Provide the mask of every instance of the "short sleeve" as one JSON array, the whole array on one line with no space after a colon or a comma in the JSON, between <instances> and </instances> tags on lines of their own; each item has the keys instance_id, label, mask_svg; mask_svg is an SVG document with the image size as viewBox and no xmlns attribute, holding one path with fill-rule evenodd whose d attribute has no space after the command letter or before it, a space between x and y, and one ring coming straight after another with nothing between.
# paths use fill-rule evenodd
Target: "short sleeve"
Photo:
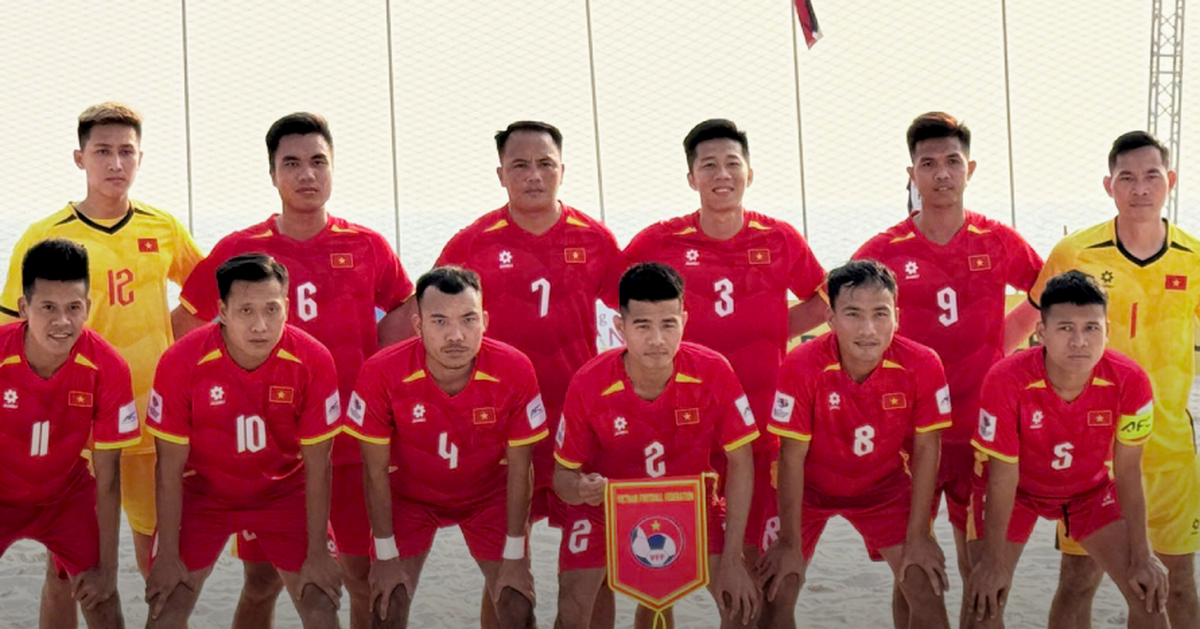
<instances>
[{"instance_id":1,"label":"short sleeve","mask_svg":"<svg viewBox=\"0 0 1200 629\"><path fill-rule=\"evenodd\" d=\"M785 359L780 369L768 431L778 436L804 442L811 441L813 432L813 414L816 377L803 377L800 371L799 355L794 352Z\"/></svg>"},{"instance_id":2,"label":"short sleeve","mask_svg":"<svg viewBox=\"0 0 1200 629\"><path fill-rule=\"evenodd\" d=\"M391 408L391 393L384 378L388 371L380 359L383 355L378 355L364 364L349 400L343 425L344 431L358 439L370 443L384 445L389 444L395 429L395 421Z\"/></svg>"},{"instance_id":3,"label":"short sleeve","mask_svg":"<svg viewBox=\"0 0 1200 629\"><path fill-rule=\"evenodd\" d=\"M1122 388L1120 412L1121 416L1116 437L1119 442L1131 446L1142 445L1149 440L1154 425L1154 409L1152 387L1147 374L1141 367L1137 367L1119 384Z\"/></svg>"},{"instance_id":4,"label":"short sleeve","mask_svg":"<svg viewBox=\"0 0 1200 629\"><path fill-rule=\"evenodd\" d=\"M216 270L224 261L235 255L230 238L226 237L216 244L210 255L199 262L193 269L184 282L180 298L181 305L193 315L203 321L213 321L218 317L219 307L219 293L216 278Z\"/></svg>"},{"instance_id":5,"label":"short sleeve","mask_svg":"<svg viewBox=\"0 0 1200 629\"><path fill-rule=\"evenodd\" d=\"M471 238L467 228L459 231L446 243L437 260L435 266L455 265L460 266L467 266L469 259Z\"/></svg>"},{"instance_id":6,"label":"short sleeve","mask_svg":"<svg viewBox=\"0 0 1200 629\"><path fill-rule=\"evenodd\" d=\"M130 369L126 362L114 351L109 351L107 356L100 361L100 373L93 396L99 400L93 422L93 447L98 450L122 449L139 443L141 435L139 416L133 392Z\"/></svg>"},{"instance_id":7,"label":"short sleeve","mask_svg":"<svg viewBox=\"0 0 1200 629\"><path fill-rule=\"evenodd\" d=\"M920 364L916 381L916 399L914 404L913 427L918 434L949 428L952 424L952 410L950 390L942 362L936 354L931 351Z\"/></svg>"},{"instance_id":8,"label":"short sleeve","mask_svg":"<svg viewBox=\"0 0 1200 629\"><path fill-rule=\"evenodd\" d=\"M182 287L195 269L204 258L202 253L192 236L176 218L172 217L174 236L174 253L168 274L168 278L173 282Z\"/></svg>"},{"instance_id":9,"label":"short sleeve","mask_svg":"<svg viewBox=\"0 0 1200 629\"><path fill-rule=\"evenodd\" d=\"M184 351L174 351L182 346L177 345L168 349L158 364L153 388L151 389L147 410L146 431L155 437L171 443L186 445L190 442L192 423L190 397L190 378L179 376L191 372L183 363L186 358Z\"/></svg>"},{"instance_id":10,"label":"short sleeve","mask_svg":"<svg viewBox=\"0 0 1200 629\"><path fill-rule=\"evenodd\" d=\"M1004 363L999 363L991 369L985 378L981 390L981 399L978 424L971 442L976 449L987 455L1009 463L1017 463L1019 452L1017 390L998 369Z\"/></svg>"},{"instance_id":11,"label":"short sleeve","mask_svg":"<svg viewBox=\"0 0 1200 629\"><path fill-rule=\"evenodd\" d=\"M521 356L521 361L514 361L514 372L511 376L514 381L514 390L509 398L507 443L508 447L517 447L530 445L541 441L549 436L547 412L540 393L534 368L528 358Z\"/></svg>"},{"instance_id":12,"label":"short sleeve","mask_svg":"<svg viewBox=\"0 0 1200 629\"><path fill-rule=\"evenodd\" d=\"M722 363L720 368L716 370L713 385L713 390L716 396L716 403L712 409L719 414L717 420L719 445L722 450L730 452L750 443L760 436L754 416L747 397L736 375L727 363Z\"/></svg>"},{"instance_id":13,"label":"short sleeve","mask_svg":"<svg viewBox=\"0 0 1200 629\"><path fill-rule=\"evenodd\" d=\"M818 295L825 279L825 272L805 240L792 226L785 223L781 225L788 245L790 269L788 282L790 290L802 301L806 301Z\"/></svg>"},{"instance_id":14,"label":"short sleeve","mask_svg":"<svg viewBox=\"0 0 1200 629\"><path fill-rule=\"evenodd\" d=\"M1040 307L1040 298L1049 280L1075 267L1076 262L1074 248L1065 240L1059 242L1054 248L1042 267L1033 286L1028 291L1030 302Z\"/></svg>"},{"instance_id":15,"label":"short sleeve","mask_svg":"<svg viewBox=\"0 0 1200 629\"><path fill-rule=\"evenodd\" d=\"M334 437L341 431L341 410L336 369L335 364L329 350L313 340L306 353L307 381L305 385L305 394L297 434L302 446L314 445Z\"/></svg>"},{"instance_id":16,"label":"short sleeve","mask_svg":"<svg viewBox=\"0 0 1200 629\"><path fill-rule=\"evenodd\" d=\"M377 263L377 280L375 290L375 305L386 312L390 312L401 305L414 294L414 286L402 265L398 256L392 247L381 237L377 237L375 246Z\"/></svg>"},{"instance_id":17,"label":"short sleeve","mask_svg":"<svg viewBox=\"0 0 1200 629\"><path fill-rule=\"evenodd\" d=\"M555 440L554 457L559 464L570 469L578 469L591 460L596 447L596 436L587 419L589 415L581 388L577 380L573 379L568 389L563 415Z\"/></svg>"},{"instance_id":18,"label":"short sleeve","mask_svg":"<svg viewBox=\"0 0 1200 629\"><path fill-rule=\"evenodd\" d=\"M658 240L655 236L658 230L658 225L654 224L644 229L635 235L624 249L623 256L629 265L657 260Z\"/></svg>"},{"instance_id":19,"label":"short sleeve","mask_svg":"<svg viewBox=\"0 0 1200 629\"><path fill-rule=\"evenodd\" d=\"M1031 291L1038 282L1040 272L1043 267L1043 261L1040 256L1018 232L1006 227L1004 231L1005 236L1006 262L1007 274L1005 280L1008 285L1018 290L1027 292Z\"/></svg>"}]
</instances>

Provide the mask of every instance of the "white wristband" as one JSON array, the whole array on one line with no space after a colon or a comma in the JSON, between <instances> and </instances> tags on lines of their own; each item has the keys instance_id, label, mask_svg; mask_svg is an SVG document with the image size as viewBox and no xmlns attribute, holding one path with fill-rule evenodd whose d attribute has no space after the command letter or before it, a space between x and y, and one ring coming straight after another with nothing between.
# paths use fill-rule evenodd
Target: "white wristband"
<instances>
[{"instance_id":1,"label":"white wristband","mask_svg":"<svg viewBox=\"0 0 1200 629\"><path fill-rule=\"evenodd\" d=\"M523 534L522 536L507 536L502 557L505 560L520 560L525 558L525 544L526 538Z\"/></svg>"},{"instance_id":2,"label":"white wristband","mask_svg":"<svg viewBox=\"0 0 1200 629\"><path fill-rule=\"evenodd\" d=\"M375 559L381 561L385 561L398 558L399 555L394 536L384 538L374 538Z\"/></svg>"}]
</instances>

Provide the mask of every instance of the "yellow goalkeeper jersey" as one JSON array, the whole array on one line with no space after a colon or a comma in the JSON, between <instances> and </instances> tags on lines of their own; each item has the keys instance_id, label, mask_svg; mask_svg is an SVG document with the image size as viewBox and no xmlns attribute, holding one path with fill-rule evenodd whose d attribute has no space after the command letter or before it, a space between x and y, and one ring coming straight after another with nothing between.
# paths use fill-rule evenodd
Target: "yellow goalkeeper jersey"
<instances>
[{"instance_id":1,"label":"yellow goalkeeper jersey","mask_svg":"<svg viewBox=\"0 0 1200 629\"><path fill-rule=\"evenodd\" d=\"M1029 295L1034 304L1039 304L1047 280L1068 270L1077 269L1094 276L1108 292L1109 346L1133 358L1149 373L1154 391L1155 428L1144 452L1144 468L1150 472L1174 469L1191 463L1196 453L1193 420L1188 410L1188 401L1195 371L1195 320L1200 311L1200 241L1173 224L1167 224L1167 238L1163 248L1147 260L1138 260L1131 256L1117 240L1115 219L1081 230L1066 237L1055 246Z\"/></svg>"},{"instance_id":2,"label":"yellow goalkeeper jersey","mask_svg":"<svg viewBox=\"0 0 1200 629\"><path fill-rule=\"evenodd\" d=\"M146 404L159 358L173 340L168 303L167 279L181 285L203 257L194 240L183 225L171 215L138 201L131 201L130 211L122 218L104 221L88 218L71 204L28 228L14 248L4 289L0 299L0 320L18 317L18 299L22 293L21 263L27 250L39 242L51 238L65 238L84 245L89 257L91 311L87 325L112 344L130 365L140 418L145 418ZM155 440L144 431L141 443L125 451L129 453L152 452Z\"/></svg>"}]
</instances>

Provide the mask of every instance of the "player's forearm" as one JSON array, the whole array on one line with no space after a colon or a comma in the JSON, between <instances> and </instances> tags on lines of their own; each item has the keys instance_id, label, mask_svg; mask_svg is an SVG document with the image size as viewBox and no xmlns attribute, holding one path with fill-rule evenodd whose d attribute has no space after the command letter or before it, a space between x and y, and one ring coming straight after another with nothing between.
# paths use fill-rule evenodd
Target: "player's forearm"
<instances>
[{"instance_id":1,"label":"player's forearm","mask_svg":"<svg viewBox=\"0 0 1200 629\"><path fill-rule=\"evenodd\" d=\"M156 557L179 558L179 535L182 513L183 472L190 448L188 445L173 444L158 438L156 445L157 450L156 481L157 548Z\"/></svg>"},{"instance_id":2,"label":"player's forearm","mask_svg":"<svg viewBox=\"0 0 1200 629\"><path fill-rule=\"evenodd\" d=\"M310 555L327 552L328 542L328 525L330 506L332 475L332 467L329 462L333 439L328 439L319 443L302 447L302 453L305 469L305 495L308 541L307 550Z\"/></svg>"},{"instance_id":3,"label":"player's forearm","mask_svg":"<svg viewBox=\"0 0 1200 629\"><path fill-rule=\"evenodd\" d=\"M910 507L910 516L907 529L907 535L909 539L929 536L932 506L936 487L940 455L940 431L915 434L912 470L912 493Z\"/></svg>"},{"instance_id":4,"label":"player's forearm","mask_svg":"<svg viewBox=\"0 0 1200 629\"><path fill-rule=\"evenodd\" d=\"M416 301L415 297L411 297L400 306L385 315L379 322L377 326L377 337L378 343L381 348L412 337L415 333L412 323L412 316L416 310Z\"/></svg>"},{"instance_id":5,"label":"player's forearm","mask_svg":"<svg viewBox=\"0 0 1200 629\"><path fill-rule=\"evenodd\" d=\"M1020 345L1028 339L1034 330L1040 314L1028 299L1023 299L1020 304L1007 314L1005 318L1005 328L1004 351L1007 356L1018 349Z\"/></svg>"},{"instance_id":6,"label":"player's forearm","mask_svg":"<svg viewBox=\"0 0 1200 629\"><path fill-rule=\"evenodd\" d=\"M808 447L808 443L785 438L781 442L781 449L777 467L777 494L780 517L780 542L789 547L799 548L801 541L801 522L804 487L804 465Z\"/></svg>"},{"instance_id":7,"label":"player's forearm","mask_svg":"<svg viewBox=\"0 0 1200 629\"><path fill-rule=\"evenodd\" d=\"M368 514L374 538L387 538L393 536L392 508L391 491L388 469L390 462L390 446L367 443L363 442L362 446L364 477Z\"/></svg>"},{"instance_id":8,"label":"player's forearm","mask_svg":"<svg viewBox=\"0 0 1200 629\"><path fill-rule=\"evenodd\" d=\"M741 556L745 530L748 518L753 489L754 463L751 445L744 445L727 453L726 506L725 553L734 553Z\"/></svg>"},{"instance_id":9,"label":"player's forearm","mask_svg":"<svg viewBox=\"0 0 1200 629\"><path fill-rule=\"evenodd\" d=\"M1129 446L1118 443L1114 449L1114 471L1119 504L1129 533L1130 545L1130 558L1134 561L1148 561L1151 552L1147 532L1147 517L1145 496L1142 484L1142 469L1141 464L1142 446Z\"/></svg>"},{"instance_id":10,"label":"player's forearm","mask_svg":"<svg viewBox=\"0 0 1200 629\"><path fill-rule=\"evenodd\" d=\"M988 483L985 501L985 552L991 560L1002 561L1004 548L1016 496L1016 490L1019 479L1019 468L1017 463L1008 463L991 456L988 468Z\"/></svg>"},{"instance_id":11,"label":"player's forearm","mask_svg":"<svg viewBox=\"0 0 1200 629\"><path fill-rule=\"evenodd\" d=\"M558 497L565 503L569 505L577 505L582 504L584 500L579 491L579 484L582 479L582 473L577 470L569 469L556 464L556 468L553 477L553 484L554 490Z\"/></svg>"},{"instance_id":12,"label":"player's forearm","mask_svg":"<svg viewBox=\"0 0 1200 629\"><path fill-rule=\"evenodd\" d=\"M100 548L99 566L104 569L113 570L117 569L120 520L121 497L120 482L120 450L97 450L93 452L93 468L96 480L97 501L96 508Z\"/></svg>"},{"instance_id":13,"label":"player's forearm","mask_svg":"<svg viewBox=\"0 0 1200 629\"><path fill-rule=\"evenodd\" d=\"M507 535L511 537L524 536L528 521L533 482L532 469L532 446L507 447L507 461L508 459L506 508L507 514Z\"/></svg>"},{"instance_id":14,"label":"player's forearm","mask_svg":"<svg viewBox=\"0 0 1200 629\"><path fill-rule=\"evenodd\" d=\"M788 313L788 333L789 339L794 338L817 327L825 321L827 305L819 294L804 302L790 307Z\"/></svg>"},{"instance_id":15,"label":"player's forearm","mask_svg":"<svg viewBox=\"0 0 1200 629\"><path fill-rule=\"evenodd\" d=\"M189 311L183 306L179 304L171 313L171 321L173 337L177 339L181 338L191 331L203 326L206 322L198 318Z\"/></svg>"}]
</instances>

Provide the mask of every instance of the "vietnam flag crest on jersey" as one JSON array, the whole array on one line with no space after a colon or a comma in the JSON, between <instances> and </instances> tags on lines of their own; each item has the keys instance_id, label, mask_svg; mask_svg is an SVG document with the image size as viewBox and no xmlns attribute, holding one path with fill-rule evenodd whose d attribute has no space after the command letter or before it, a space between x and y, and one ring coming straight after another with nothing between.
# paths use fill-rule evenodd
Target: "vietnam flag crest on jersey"
<instances>
[{"instance_id":1,"label":"vietnam flag crest on jersey","mask_svg":"<svg viewBox=\"0 0 1200 629\"><path fill-rule=\"evenodd\" d=\"M706 496L703 476L690 476L630 481L608 481L606 490L605 509L608 582L612 590L624 593L656 612L656 624L663 611L688 594L707 585L709 581Z\"/></svg>"}]
</instances>

